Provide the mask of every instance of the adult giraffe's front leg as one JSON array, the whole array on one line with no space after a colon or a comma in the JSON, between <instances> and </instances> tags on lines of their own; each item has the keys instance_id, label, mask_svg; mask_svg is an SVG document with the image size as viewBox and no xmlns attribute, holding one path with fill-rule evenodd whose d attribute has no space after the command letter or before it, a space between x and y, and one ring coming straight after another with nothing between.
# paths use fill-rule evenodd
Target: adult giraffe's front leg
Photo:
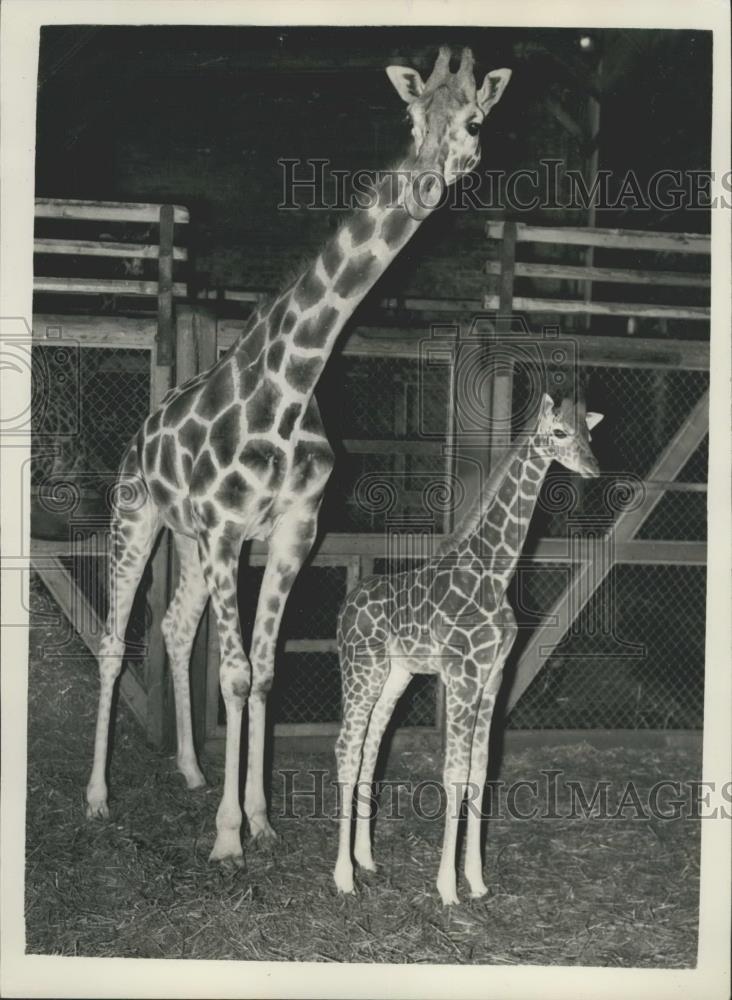
<instances>
[{"instance_id":1,"label":"adult giraffe's front leg","mask_svg":"<svg viewBox=\"0 0 732 1000\"><path fill-rule=\"evenodd\" d=\"M241 824L242 816L239 799L239 757L243 707L249 693L251 682L251 669L242 644L239 621L237 597L238 566L243 534L241 527L225 522L215 528L203 532L197 537L201 566L211 597L220 642L220 685L226 712L226 732L224 788L216 819L217 837L209 860L232 859L239 864L243 853L241 843Z\"/></svg>"},{"instance_id":2,"label":"adult giraffe's front leg","mask_svg":"<svg viewBox=\"0 0 732 1000\"><path fill-rule=\"evenodd\" d=\"M244 806L252 838L273 838L277 836L268 821L264 782L264 752L266 713L266 699L273 682L276 646L281 619L288 596L299 571L312 548L317 533L317 518L320 502L320 497L317 501L291 508L281 516L269 540L269 552L258 601L250 655L252 670L252 685L249 700L248 764Z\"/></svg>"}]
</instances>

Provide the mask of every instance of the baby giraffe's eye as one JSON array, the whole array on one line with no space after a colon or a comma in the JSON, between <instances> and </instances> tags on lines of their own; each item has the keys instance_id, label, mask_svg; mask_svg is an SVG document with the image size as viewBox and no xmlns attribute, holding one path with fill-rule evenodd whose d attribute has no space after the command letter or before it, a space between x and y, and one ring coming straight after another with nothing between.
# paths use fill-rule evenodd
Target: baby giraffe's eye
<instances>
[{"instance_id":1,"label":"baby giraffe's eye","mask_svg":"<svg viewBox=\"0 0 732 1000\"><path fill-rule=\"evenodd\" d=\"M567 437L566 432L560 429L556 429L552 432L557 439L563 439Z\"/></svg>"},{"instance_id":2,"label":"baby giraffe's eye","mask_svg":"<svg viewBox=\"0 0 732 1000\"><path fill-rule=\"evenodd\" d=\"M471 136L477 136L480 131L480 123L476 121L472 121L466 125L466 129Z\"/></svg>"}]
</instances>

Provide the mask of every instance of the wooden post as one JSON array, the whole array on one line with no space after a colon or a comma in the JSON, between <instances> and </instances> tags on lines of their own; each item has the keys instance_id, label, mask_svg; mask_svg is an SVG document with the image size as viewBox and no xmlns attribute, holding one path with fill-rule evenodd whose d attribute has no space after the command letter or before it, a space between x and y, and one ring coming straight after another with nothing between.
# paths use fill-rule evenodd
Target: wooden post
<instances>
[{"instance_id":1,"label":"wooden post","mask_svg":"<svg viewBox=\"0 0 732 1000\"><path fill-rule=\"evenodd\" d=\"M192 652L190 670L192 709L194 736L198 747L202 747L205 741L215 734L218 723L218 699L219 695L218 674L219 657L218 634L209 604L202 617ZM195 366L197 372L205 371L215 363L218 357L218 334L216 316L211 306L197 304L186 313L189 317L196 358Z\"/></svg>"},{"instance_id":2,"label":"wooden post","mask_svg":"<svg viewBox=\"0 0 732 1000\"><path fill-rule=\"evenodd\" d=\"M157 360L158 365L171 365L173 360L173 253L174 231L174 210L172 205L164 205L160 207L158 261L158 315Z\"/></svg>"},{"instance_id":3,"label":"wooden post","mask_svg":"<svg viewBox=\"0 0 732 1000\"><path fill-rule=\"evenodd\" d=\"M510 442L510 435L514 365L510 360L506 359L501 370L496 367L493 374L491 400L490 463L494 469L500 461L504 451ZM501 251L501 266L499 290L499 304L496 328L497 347L500 346L500 336L510 340L512 332L512 322L517 226L516 222L505 222L503 230L503 239Z\"/></svg>"},{"instance_id":4,"label":"wooden post","mask_svg":"<svg viewBox=\"0 0 732 1000\"><path fill-rule=\"evenodd\" d=\"M171 750L174 745L174 729L172 681L167 665L167 655L161 629L161 623L171 596L171 548L168 532L164 530L151 561L152 579L148 596L152 618L147 637L146 678L147 700L147 738L154 746L162 750ZM160 208L158 296L158 325L151 396L151 410L160 404L164 395L173 384L174 356L173 331L173 297L172 276L174 208L168 205Z\"/></svg>"}]
</instances>

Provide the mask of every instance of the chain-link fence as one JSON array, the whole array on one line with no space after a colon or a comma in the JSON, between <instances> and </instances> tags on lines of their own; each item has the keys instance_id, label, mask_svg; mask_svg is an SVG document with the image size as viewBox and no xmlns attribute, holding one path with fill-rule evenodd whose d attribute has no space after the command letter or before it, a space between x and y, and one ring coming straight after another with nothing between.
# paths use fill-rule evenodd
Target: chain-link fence
<instances>
[{"instance_id":1,"label":"chain-link fence","mask_svg":"<svg viewBox=\"0 0 732 1000\"><path fill-rule=\"evenodd\" d=\"M58 557L78 591L94 612L97 621L84 622L85 634L93 638L108 614L108 567L107 540L110 492L125 448L150 410L151 352L143 349L86 347L66 340L58 344L33 344L33 388L31 400L32 435L30 477L32 491L31 530L35 536L68 544L70 553ZM144 673L145 644L152 617L146 599L150 578L148 568L134 602L128 629L128 664L142 680ZM98 555L85 554L91 536L98 542Z\"/></svg>"},{"instance_id":2,"label":"chain-link fence","mask_svg":"<svg viewBox=\"0 0 732 1000\"><path fill-rule=\"evenodd\" d=\"M114 479L124 449L150 410L150 351L127 348L93 348L65 343L57 345L33 345L33 364L31 481L33 485L42 486L54 480L75 482L84 489L104 491Z\"/></svg>"},{"instance_id":3,"label":"chain-link fence","mask_svg":"<svg viewBox=\"0 0 732 1000\"><path fill-rule=\"evenodd\" d=\"M612 570L510 714L507 725L514 729L692 729L701 727L703 719L706 575L704 566L618 565ZM541 595L533 594L536 610L549 608L557 589L548 582ZM596 623L603 618L612 622L612 629L599 629Z\"/></svg>"},{"instance_id":4,"label":"chain-link fence","mask_svg":"<svg viewBox=\"0 0 732 1000\"><path fill-rule=\"evenodd\" d=\"M695 728L702 725L703 700L706 566L683 564L681 555L673 565L616 564L599 586L512 711L507 722L511 728ZM672 483L653 481L653 468L678 434L708 387L707 371L600 366L586 366L579 375L588 409L605 413L605 420L593 434L593 446L603 471L600 480L583 481L554 465L546 480L531 527L527 551L545 536L559 539L610 530L619 514L647 494L658 499L634 537L659 542L704 542L706 538L706 489L708 458L708 436L695 448ZM511 660L518 662L535 626L551 611L573 579L574 567L535 563L521 567L513 581L511 598L522 628ZM518 411L525 401L528 374L516 368L514 407ZM612 489L629 482L633 490Z\"/></svg>"},{"instance_id":5,"label":"chain-link fence","mask_svg":"<svg viewBox=\"0 0 732 1000\"><path fill-rule=\"evenodd\" d=\"M512 728L692 728L701 725L703 699L705 571L704 565L644 565L616 564L514 708L508 723ZM328 488L321 517L321 532L371 540L424 513L424 483L445 481L452 470L443 452L451 430L451 367L426 366L421 359L343 356L336 358L328 368L317 395L336 450L336 469ZM562 539L603 523L608 531L618 510L608 510L608 487L632 477L661 496L635 536L642 541L704 542L706 535L707 439L687 457L672 489L647 482L654 466L709 385L705 371L586 364L582 373L588 408L606 414L592 441L604 474L600 481L584 481L554 466L538 504L525 549L528 556L541 539ZM56 476L77 476L84 487L100 491L112 480L125 445L138 428L150 406L150 354L149 350L78 348L48 344L35 346L39 391L34 391L32 481L36 488ZM272 706L278 723L335 723L340 718L340 678L334 639L337 611L355 575L394 569L371 544L361 548L355 540L353 553L309 564L297 579L284 616ZM571 563L531 561L523 560L509 593L521 626L512 659L517 663L533 632L565 591L575 571ZM401 725L434 727L440 723L435 678L416 678L399 708ZM81 556L65 559L70 573L102 618L106 611L106 575L103 557ZM245 643L249 642L262 573L261 559L240 572L240 613ZM373 474L397 485L387 504L364 502L363 484ZM535 377L516 366L512 394L514 413L522 412ZM137 643L146 635L144 587L131 622L130 638ZM443 521L427 530L443 531L449 525L449 508ZM613 621L612 629L596 629L599 619ZM564 481L570 488L563 493L554 487Z\"/></svg>"}]
</instances>

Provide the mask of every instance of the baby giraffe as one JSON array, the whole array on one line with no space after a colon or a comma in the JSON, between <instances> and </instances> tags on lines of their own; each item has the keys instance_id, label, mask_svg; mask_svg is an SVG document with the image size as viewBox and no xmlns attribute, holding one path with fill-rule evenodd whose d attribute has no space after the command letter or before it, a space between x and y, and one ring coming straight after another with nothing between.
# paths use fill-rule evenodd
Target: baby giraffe
<instances>
[{"instance_id":1,"label":"baby giraffe","mask_svg":"<svg viewBox=\"0 0 732 1000\"><path fill-rule=\"evenodd\" d=\"M336 746L338 778L342 796L338 856L333 877L340 892L354 892L350 843L354 790L358 779L355 859L363 869L374 870L368 802L380 742L398 699L414 674L436 674L445 686L446 742L443 778L446 797L445 829L437 886L444 905L457 903L456 872L456 842L461 807L467 788L479 806L487 774L489 729L504 665L516 634L516 620L506 595L547 470L554 460L585 478L597 478L600 469L590 447L590 431L603 417L598 413L586 413L583 401L566 399L557 404L545 393L532 429L519 435L510 451L491 476L473 508L435 555L417 568L395 575L364 578L346 598L337 623L343 694L342 724ZM485 895L480 846L480 815L475 806L468 809L465 873L473 898Z\"/></svg>"}]
</instances>

